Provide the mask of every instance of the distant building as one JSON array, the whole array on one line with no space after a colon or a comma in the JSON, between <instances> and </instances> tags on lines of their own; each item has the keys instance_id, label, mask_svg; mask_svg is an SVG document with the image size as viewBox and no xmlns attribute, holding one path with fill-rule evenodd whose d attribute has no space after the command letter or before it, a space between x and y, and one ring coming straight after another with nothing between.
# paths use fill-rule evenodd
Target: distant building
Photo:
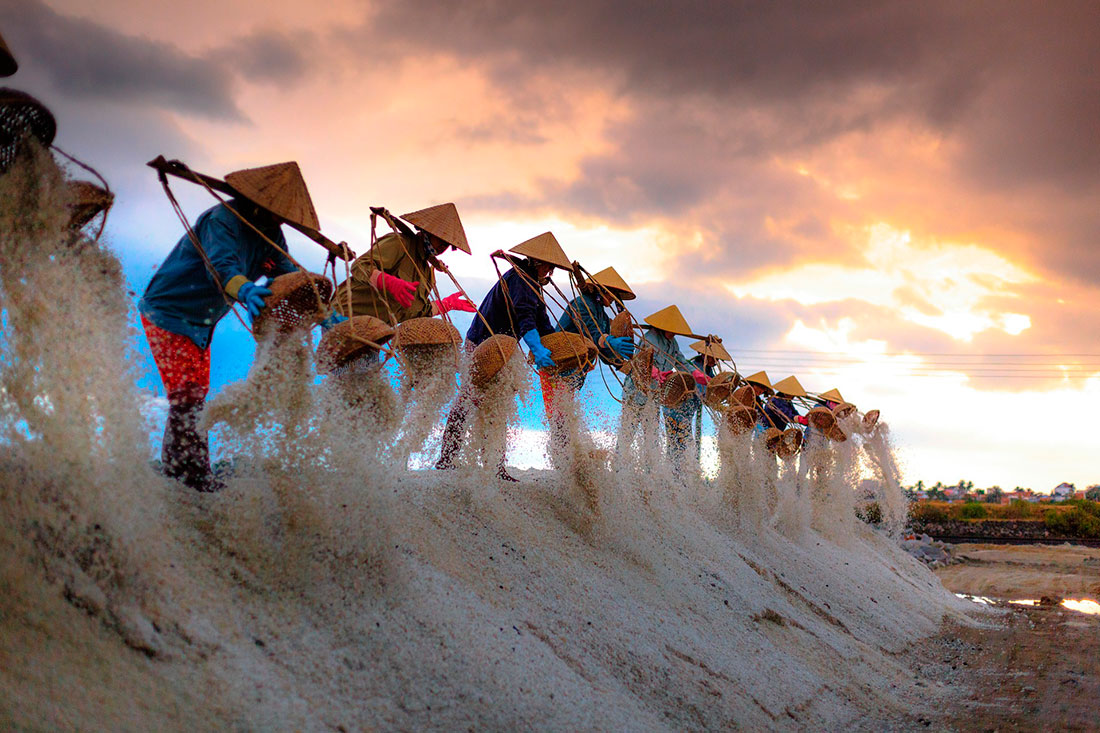
<instances>
[{"instance_id":1,"label":"distant building","mask_svg":"<svg viewBox=\"0 0 1100 733\"><path fill-rule=\"evenodd\" d=\"M1074 497L1073 496L1076 492L1075 484L1063 482L1057 486L1052 490L1051 495L1054 500L1063 500Z\"/></svg>"}]
</instances>

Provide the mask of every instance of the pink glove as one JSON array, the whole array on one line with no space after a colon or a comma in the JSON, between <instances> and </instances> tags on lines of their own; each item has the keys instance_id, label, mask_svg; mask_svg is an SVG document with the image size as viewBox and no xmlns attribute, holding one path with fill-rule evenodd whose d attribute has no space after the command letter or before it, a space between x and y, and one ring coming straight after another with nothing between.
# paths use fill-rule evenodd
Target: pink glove
<instances>
[{"instance_id":1,"label":"pink glove","mask_svg":"<svg viewBox=\"0 0 1100 733\"><path fill-rule=\"evenodd\" d=\"M661 373L654 365L651 369L651 379L658 380Z\"/></svg>"},{"instance_id":2,"label":"pink glove","mask_svg":"<svg viewBox=\"0 0 1100 733\"><path fill-rule=\"evenodd\" d=\"M419 282L410 282L384 272L379 271L378 283L379 287L390 295L401 307L406 308L412 305Z\"/></svg>"},{"instance_id":3,"label":"pink glove","mask_svg":"<svg viewBox=\"0 0 1100 733\"><path fill-rule=\"evenodd\" d=\"M659 385L663 385L664 383L673 372L671 370L667 371L659 371L657 375L657 380Z\"/></svg>"},{"instance_id":4,"label":"pink glove","mask_svg":"<svg viewBox=\"0 0 1100 733\"><path fill-rule=\"evenodd\" d=\"M454 293L436 302L438 313L441 314L452 311L472 312L476 312L477 308L473 302L469 300L459 293Z\"/></svg>"},{"instance_id":5,"label":"pink glove","mask_svg":"<svg viewBox=\"0 0 1100 733\"><path fill-rule=\"evenodd\" d=\"M795 422L804 426L808 425L808 419L804 416L799 415L795 417Z\"/></svg>"},{"instance_id":6,"label":"pink glove","mask_svg":"<svg viewBox=\"0 0 1100 733\"><path fill-rule=\"evenodd\" d=\"M702 386L706 386L710 379L700 370L697 369L692 372L692 376L698 385Z\"/></svg>"}]
</instances>

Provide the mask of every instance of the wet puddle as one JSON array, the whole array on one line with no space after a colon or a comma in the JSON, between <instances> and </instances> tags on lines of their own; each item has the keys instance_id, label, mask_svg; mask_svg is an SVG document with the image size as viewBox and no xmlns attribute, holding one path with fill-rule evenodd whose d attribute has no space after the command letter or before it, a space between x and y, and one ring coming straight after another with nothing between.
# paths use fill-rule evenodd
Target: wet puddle
<instances>
[{"instance_id":1,"label":"wet puddle","mask_svg":"<svg viewBox=\"0 0 1100 733\"><path fill-rule=\"evenodd\" d=\"M996 605L1000 603L1028 606L1042 606L1040 599L998 599L967 594L957 593L956 596L983 605ZM1093 615L1100 615L1100 603L1090 599L1065 599L1060 601L1059 605L1064 608L1086 614Z\"/></svg>"}]
</instances>

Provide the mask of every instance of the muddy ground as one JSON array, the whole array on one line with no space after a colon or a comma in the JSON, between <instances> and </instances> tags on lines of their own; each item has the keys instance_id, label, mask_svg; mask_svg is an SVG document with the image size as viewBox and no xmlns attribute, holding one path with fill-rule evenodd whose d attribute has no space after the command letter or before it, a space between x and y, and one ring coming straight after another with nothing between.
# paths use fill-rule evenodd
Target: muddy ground
<instances>
[{"instance_id":1,"label":"muddy ground","mask_svg":"<svg viewBox=\"0 0 1100 733\"><path fill-rule=\"evenodd\" d=\"M976 628L948 625L943 633L919 645L913 671L943 693L941 709L918 722L929 729L967 731L1100 731L1100 615L1082 613L1054 604L1030 606L996 601L984 627ZM967 562L936 572L950 590L1002 598L1097 598L1098 566L1089 559L1100 556L1100 550L1077 547L1005 546L978 545L959 548Z\"/></svg>"},{"instance_id":2,"label":"muddy ground","mask_svg":"<svg viewBox=\"0 0 1100 733\"><path fill-rule=\"evenodd\" d=\"M1071 545L1025 545L962 544L954 546L952 554L962 562L939 569L935 573L950 591L1003 599L1039 599L1044 596L1100 601L1100 549Z\"/></svg>"}]
</instances>

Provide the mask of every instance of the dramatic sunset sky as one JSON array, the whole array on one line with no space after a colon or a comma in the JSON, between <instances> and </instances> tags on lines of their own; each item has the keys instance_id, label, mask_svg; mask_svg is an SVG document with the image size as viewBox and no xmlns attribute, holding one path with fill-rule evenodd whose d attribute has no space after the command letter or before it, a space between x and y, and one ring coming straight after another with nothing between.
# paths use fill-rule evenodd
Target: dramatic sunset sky
<instances>
[{"instance_id":1,"label":"dramatic sunset sky","mask_svg":"<svg viewBox=\"0 0 1100 733\"><path fill-rule=\"evenodd\" d=\"M369 240L368 204L399 212L456 201L475 254L446 256L476 300L492 282L488 253L549 229L591 271L613 264L640 295L632 310L641 316L676 302L697 332L721 334L744 374L764 367L775 380L793 373L812 391L836 388L863 409L880 407L900 449L907 479L1049 489L1059 482L1100 483L1100 288L1100 4L1093 2L628 2L620 0L431 3L418 0L315 2L0 0L0 29L22 66L8 84L41 97L59 119L58 145L97 166L118 193L107 234L138 294L181 230L146 162L160 153L212 174L292 159L300 162L326 234L363 252ZM247 337L227 318L214 345L215 381L221 383L246 373ZM175 190L194 217L210 200L181 182ZM319 270L323 251L293 237L294 251Z\"/></svg>"}]
</instances>

